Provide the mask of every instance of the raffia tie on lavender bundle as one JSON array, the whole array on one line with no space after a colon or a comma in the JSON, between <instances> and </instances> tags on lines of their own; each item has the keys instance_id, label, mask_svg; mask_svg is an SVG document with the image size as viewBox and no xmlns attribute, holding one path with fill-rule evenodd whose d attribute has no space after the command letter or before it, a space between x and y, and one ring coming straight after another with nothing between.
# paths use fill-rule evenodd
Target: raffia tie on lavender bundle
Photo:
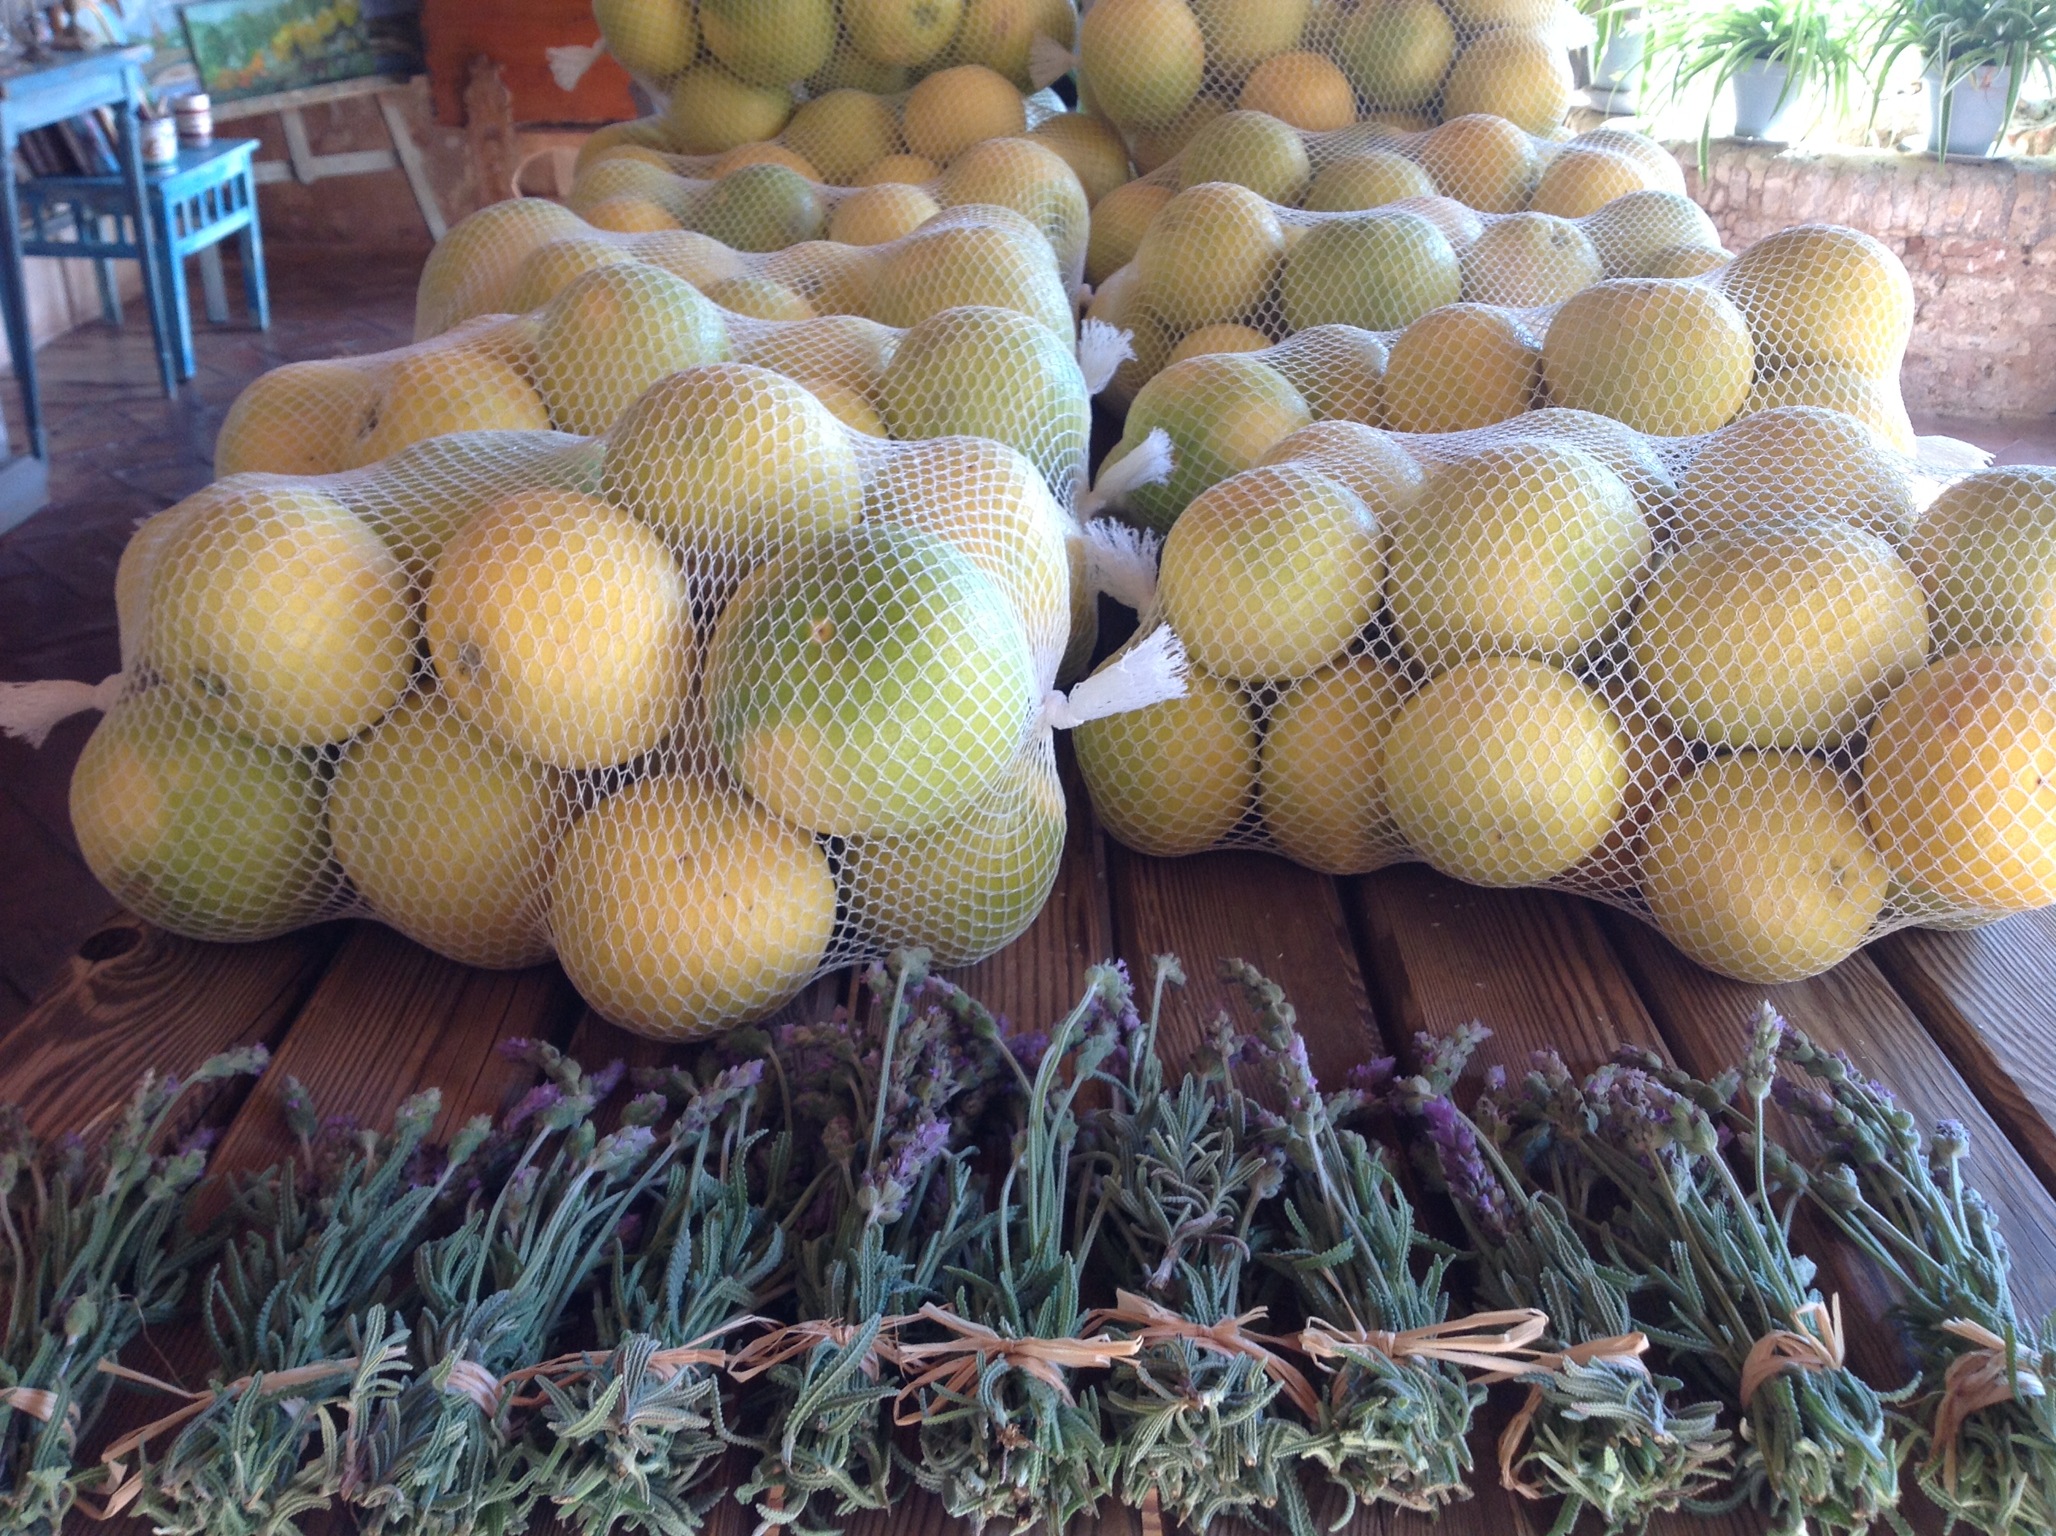
<instances>
[{"instance_id":1,"label":"raffia tie on lavender bundle","mask_svg":"<svg viewBox=\"0 0 2056 1536\"><path fill-rule=\"evenodd\" d=\"M1453 1251L1424 1237L1381 1149L1339 1123L1380 1091L1391 1063L1374 1063L1376 1082L1325 1095L1314 1078L1292 1006L1278 987L1245 963L1223 966L1255 1014L1254 1033L1240 1036L1225 1018L1216 1049L1227 1061L1258 1068L1268 1076L1283 1108L1275 1112L1237 1094L1238 1119L1250 1144L1283 1156L1287 1171L1281 1208L1269 1218L1267 1265L1285 1274L1310 1325L1300 1339L1331 1377L1310 1420L1302 1452L1345 1497L1344 1522L1359 1502L1384 1502L1424 1512L1469 1495L1467 1431L1484 1391L1465 1375L1489 1357L1493 1367L1529 1348L1541 1327L1524 1309L1515 1317L1449 1321L1444 1282ZM1429 1256L1417 1271L1416 1253Z\"/></svg>"},{"instance_id":2,"label":"raffia tie on lavender bundle","mask_svg":"<svg viewBox=\"0 0 2056 1536\"><path fill-rule=\"evenodd\" d=\"M987 1219L972 1169L975 1131L1005 1081L1004 1046L981 1034L964 1014L960 992L929 973L926 953L903 950L865 976L872 1006L859 1021L841 1017L825 1026L784 1026L770 1032L771 1054L784 1086L791 1142L811 1159L786 1222L795 1250L790 1324L745 1346L733 1371L739 1380L762 1378L772 1390L749 1442L759 1450L758 1463L736 1497L755 1504L760 1529L820 1530L816 1502L832 1502L834 1516L889 1507L896 1487L891 1404L899 1385L882 1367L897 1361L901 1335L924 1305L944 1300L945 1271L964 1260Z\"/></svg>"},{"instance_id":3,"label":"raffia tie on lavender bundle","mask_svg":"<svg viewBox=\"0 0 2056 1536\"><path fill-rule=\"evenodd\" d=\"M464 1536L477 1529L516 1529L528 1522L549 1491L506 1378L553 1353L572 1303L588 1297L591 1278L617 1251L622 1223L657 1190L694 1137L684 1116L658 1130L659 1105L645 1100L629 1106L620 1129L601 1136L592 1115L622 1076L618 1063L591 1075L548 1045L528 1042L521 1054L545 1080L506 1117L478 1156L487 1173L457 1226L421 1244L414 1257L415 1300L410 1345L415 1370L396 1393L377 1401L337 1444L342 1494L355 1506L365 1531L405 1530L411 1536Z\"/></svg>"},{"instance_id":4,"label":"raffia tie on lavender bundle","mask_svg":"<svg viewBox=\"0 0 2056 1536\"><path fill-rule=\"evenodd\" d=\"M771 1324L754 1309L766 1304L783 1268L785 1244L774 1207L783 1197L790 1164L790 1140L762 1132L759 1093L766 1065L760 1057L700 1072L680 1066L637 1077L645 1091L624 1112L624 1122L654 1125L673 1115L672 1142L680 1148L652 1199L615 1232L619 1248L597 1290L593 1348L510 1373L499 1386L519 1390L512 1407L533 1410L520 1425L528 1483L545 1489L558 1518L596 1536L612 1531L681 1536L698 1529L722 1493L714 1480L731 1442L722 1396L741 1333Z\"/></svg>"},{"instance_id":5,"label":"raffia tie on lavender bundle","mask_svg":"<svg viewBox=\"0 0 2056 1536\"><path fill-rule=\"evenodd\" d=\"M1752 1061L1785 1067L1773 1090L1778 1104L1809 1133L1794 1144L1764 1146L1770 1177L1811 1197L1842 1235L1868 1256L1891 1284L1922 1375L1918 1391L1901 1410L1921 1488L1951 1521L2000 1536L2047 1536L2056 1526L2056 1323L2023 1322L2012 1295L2010 1255L1993 1210L1964 1176L1970 1136L1961 1122L1942 1121L1924 1141L1913 1116L1841 1054L1826 1051L1766 1006L1760 1015Z\"/></svg>"},{"instance_id":6,"label":"raffia tie on lavender bundle","mask_svg":"<svg viewBox=\"0 0 2056 1536\"><path fill-rule=\"evenodd\" d=\"M1743 1070L1711 1084L1696 1083L1638 1052L1577 1081L1553 1054L1545 1053L1498 1113L1508 1122L1512 1154L1604 1250L1611 1265L1640 1282L1630 1299L1639 1328L1744 1415L1744 1444L1737 1474L1745 1489L1766 1501L1780 1536L1809 1530L1854 1536L1897 1509L1897 1466L1881 1397L1841 1363L1839 1322L1811 1286L1815 1265L1789 1244L1790 1208L1777 1209L1760 1150L1773 1063L1755 1051ZM1718 1130L1706 1106L1735 1099L1734 1116L1752 1132L1746 1142Z\"/></svg>"},{"instance_id":7,"label":"raffia tie on lavender bundle","mask_svg":"<svg viewBox=\"0 0 2056 1536\"><path fill-rule=\"evenodd\" d=\"M1311 1536L1315 1526L1295 1469L1311 1432L1305 1409L1319 1406L1310 1381L1282 1355L1285 1344L1250 1334L1256 1318L1244 1300L1245 1269L1263 1241L1258 1212L1283 1185L1284 1153L1258 1142L1258 1126L1243 1119L1253 1106L1233 1087L1228 1056L1211 1050L1168 1089L1155 1045L1165 988L1185 979L1174 957L1158 957L1148 1025L1127 1056L1109 1107L1093 1114L1079 1200L1095 1221L1103 1220L1103 1266L1122 1295L1092 1322L1138 1339L1138 1353L1112 1366L1102 1399L1119 1448L1118 1489L1124 1501L1148 1514L1157 1509L1202 1533L1222 1514L1280 1525L1295 1536Z\"/></svg>"},{"instance_id":8,"label":"raffia tie on lavender bundle","mask_svg":"<svg viewBox=\"0 0 2056 1536\"><path fill-rule=\"evenodd\" d=\"M1568 1533L1588 1509L1612 1532L1638 1531L1658 1512L1719 1508L1733 1457L1730 1437L1718 1427L1718 1404L1676 1402L1683 1382L1648 1369L1649 1338L1634 1327L1629 1302L1636 1277L1600 1261L1557 1197L1531 1183L1517 1157L1507 1156L1508 1127L1488 1097L1475 1120L1459 1108L1452 1094L1470 1059L1490 1033L1474 1023L1442 1037L1416 1037L1417 1076L1395 1078L1390 1098L1426 1132L1416 1145L1425 1178L1447 1194L1467 1232L1479 1295L1491 1304L1537 1308L1551 1319L1546 1347L1524 1362L1493 1371L1483 1381L1526 1383L1529 1392L1503 1430L1497 1446L1501 1485L1528 1499L1561 1498L1553 1533ZM1503 1075L1492 1072L1487 1083L1502 1089Z\"/></svg>"},{"instance_id":9,"label":"raffia tie on lavender bundle","mask_svg":"<svg viewBox=\"0 0 2056 1536\"><path fill-rule=\"evenodd\" d=\"M982 1527L995 1520L1014 1530L1065 1530L1078 1515L1095 1512L1114 1487L1119 1452L1111 1442L1097 1386L1077 1384L1074 1372L1105 1369L1140 1353L1138 1340L1108 1336L1081 1303L1082 1274L1098 1241L1099 1226L1083 1217L1072 1223L1072 1157L1080 1136L1077 1096L1096 1082L1107 1086L1107 1064L1139 1045L1142 1029L1125 967L1094 967L1082 998L1046 1037L1014 1037L978 1002L955 990L949 1006L1004 1062L1013 1079L1007 1161L988 1221L948 1277L949 1303L923 1306L915 1329L929 1336L898 1347L905 1382L898 1399L897 1423L919 1426L919 1455L910 1462L916 1482L938 1495L948 1512Z\"/></svg>"},{"instance_id":10,"label":"raffia tie on lavender bundle","mask_svg":"<svg viewBox=\"0 0 2056 1536\"><path fill-rule=\"evenodd\" d=\"M267 1054L256 1047L215 1056L185 1079L148 1073L92 1145L72 1134L46 1142L33 1135L18 1108L0 1106L0 1293L6 1300L0 1343L0 1527L31 1533L55 1532L86 1486L104 1491L112 1476L102 1467L75 1474L74 1457L104 1404L112 1378L96 1369L146 1327L171 1317L193 1269L208 1258L221 1238L218 1229L195 1237L188 1229L189 1199L205 1170L212 1134L197 1134L167 1147L174 1118L196 1090L265 1069Z\"/></svg>"}]
</instances>

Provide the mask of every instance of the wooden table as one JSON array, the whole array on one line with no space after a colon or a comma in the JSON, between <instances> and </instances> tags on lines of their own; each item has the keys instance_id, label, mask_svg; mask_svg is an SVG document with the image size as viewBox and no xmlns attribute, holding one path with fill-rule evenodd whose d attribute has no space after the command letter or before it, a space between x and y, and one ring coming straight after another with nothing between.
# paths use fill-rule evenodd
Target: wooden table
<instances>
[{"instance_id":1,"label":"wooden table","mask_svg":"<svg viewBox=\"0 0 2056 1536\"><path fill-rule=\"evenodd\" d=\"M1353 1063L1475 1019L1496 1030L1482 1061L1517 1065L1545 1044L1588 1067L1624 1041L1653 1046L1704 1073L1738 1059L1760 997L1895 1089L1924 1122L1955 1116L1971 1129L1970 1171L1998 1212L2013 1246L2020 1303L2036 1315L2056 1305L2056 912L2023 917L1967 934L1900 933L1816 980L1767 990L1723 981L1683 960L1649 929L1596 905L1550 893L1477 891L1413 866L1337 881L1249 852L1160 861L1122 851L1094 827L1072 775L1072 830L1053 900L1023 940L960 977L974 993L1017 1020L1051 1021L1073 1001L1085 966L1108 955L1125 956L1141 976L1153 953L1178 952L1194 980L1169 1008L1167 1051L1182 1056L1226 997L1212 970L1220 956L1245 956L1284 984L1299 1008L1317 1073L1332 1083ZM276 1097L289 1075L307 1084L322 1109L383 1124L399 1099L429 1084L444 1089L444 1127L507 1103L526 1086L525 1072L493 1052L509 1036L546 1037L595 1062L617 1055L654 1063L665 1053L591 1016L554 966L494 974L452 965L374 924L337 923L248 947L198 945L123 919L89 938L57 986L13 1030L0 1057L0 1098L21 1100L41 1130L77 1126L125 1094L143 1067L184 1070L221 1048L262 1040L276 1053L270 1074L241 1098L212 1107L226 1127L216 1166L260 1166L286 1151ZM1845 1296L1854 1365L1874 1383L1895 1386L1910 1375L1885 1321L1881 1289L1845 1249L1806 1232L1826 1289ZM1444 1536L1503 1536L1547 1530L1550 1510L1509 1499L1481 1469L1476 1500L1448 1509L1432 1527ZM890 1519L857 1521L852 1530L938 1535L955 1529L931 1503L912 1497ZM1659 1531L1737 1535L1763 1527L1750 1516L1661 1523ZM1351 1531L1430 1531L1413 1516L1367 1511ZM793 1006L816 1017L841 997L847 978L829 978ZM730 1536L749 1530L743 1511L731 1504L714 1529ZM172 1338L153 1357L199 1374ZM1106 1536L1136 1529L1125 1510L1104 1520ZM1916 1508L1918 1528L1940 1530L1932 1511ZM1487 1423L1475 1443L1490 1466Z\"/></svg>"}]
</instances>

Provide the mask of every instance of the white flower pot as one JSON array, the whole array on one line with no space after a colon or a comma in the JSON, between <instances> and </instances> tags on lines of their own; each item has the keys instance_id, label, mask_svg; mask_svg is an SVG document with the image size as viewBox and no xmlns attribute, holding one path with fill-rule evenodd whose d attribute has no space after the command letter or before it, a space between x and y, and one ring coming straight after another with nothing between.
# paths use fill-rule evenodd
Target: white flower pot
<instances>
[{"instance_id":1,"label":"white flower pot","mask_svg":"<svg viewBox=\"0 0 2056 1536\"><path fill-rule=\"evenodd\" d=\"M1636 109L1637 90L1646 52L1646 32L1640 19L1623 24L1609 40L1592 70L1587 98L1600 110L1618 114L1633 113Z\"/></svg>"},{"instance_id":2,"label":"white flower pot","mask_svg":"<svg viewBox=\"0 0 2056 1536\"><path fill-rule=\"evenodd\" d=\"M1796 106L1800 92L1789 85L1789 69L1784 63L1758 60L1739 66L1731 77L1735 109L1734 137L1745 139L1783 140L1790 111Z\"/></svg>"},{"instance_id":3,"label":"white flower pot","mask_svg":"<svg viewBox=\"0 0 2056 1536\"><path fill-rule=\"evenodd\" d=\"M1959 80L1948 92L1947 142L1943 143L1943 100L1940 71L1932 67L1924 76L1930 123L1929 151L1968 157L1988 157L2004 128L2011 72L1998 66L1986 66Z\"/></svg>"}]
</instances>

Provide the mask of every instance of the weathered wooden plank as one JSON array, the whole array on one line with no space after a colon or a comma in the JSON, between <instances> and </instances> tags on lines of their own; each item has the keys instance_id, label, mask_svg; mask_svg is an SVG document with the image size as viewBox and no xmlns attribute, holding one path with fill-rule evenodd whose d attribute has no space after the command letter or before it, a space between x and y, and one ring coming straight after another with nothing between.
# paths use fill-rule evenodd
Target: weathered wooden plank
<instances>
[{"instance_id":1,"label":"weathered wooden plank","mask_svg":"<svg viewBox=\"0 0 2056 1536\"><path fill-rule=\"evenodd\" d=\"M2056 1188L2056 910L2024 914L1975 931L1954 933L1906 930L1877 942L1869 953L2044 1183Z\"/></svg>"},{"instance_id":2,"label":"weathered wooden plank","mask_svg":"<svg viewBox=\"0 0 2056 1536\"><path fill-rule=\"evenodd\" d=\"M86 938L62 979L6 1035L0 1055L0 1101L20 1103L39 1135L81 1129L126 1097L144 1069L184 1073L221 1050L260 1043L275 1046L342 941L344 929L335 923L247 946L207 944L178 937L125 915ZM240 1102L247 1085L235 1083L213 1109L224 1121Z\"/></svg>"},{"instance_id":3,"label":"weathered wooden plank","mask_svg":"<svg viewBox=\"0 0 2056 1536\"><path fill-rule=\"evenodd\" d=\"M1859 954L1818 978L1781 987L1750 986L1715 976L1686 960L1654 931L1619 914L1608 914L1607 927L1662 1029L1681 1060L1701 1075L1740 1060L1760 1002L1765 999L1825 1047L1845 1051L1863 1072L1889 1087L1926 1127L1945 1117L1962 1121L1972 1136L1966 1172L1992 1205L2013 1248L2015 1290L2029 1315L2039 1316L2056 1307L2056 1199L1979 1101L1978 1097L1867 955Z\"/></svg>"},{"instance_id":4,"label":"weathered wooden plank","mask_svg":"<svg viewBox=\"0 0 2056 1536\"><path fill-rule=\"evenodd\" d=\"M1482 1022L1494 1032L1476 1058L1479 1068L1496 1065L1518 1074L1536 1050L1555 1049L1575 1072L1601 1065L1623 1043L1662 1049L1655 1025L1585 903L1542 892L1489 890L1463 885L1420 865L1407 865L1344 882L1343 895L1357 923L1371 995L1404 1060L1414 1058L1416 1034L1440 1037L1469 1022ZM1759 1514L1740 1511L1720 1518L1665 1517L1651 1527L1662 1536L1738 1536L1765 1528ZM1514 1500L1514 1517L1522 1530L1547 1530L1546 1508Z\"/></svg>"},{"instance_id":5,"label":"weathered wooden plank","mask_svg":"<svg viewBox=\"0 0 2056 1536\"><path fill-rule=\"evenodd\" d=\"M532 1080L532 1070L499 1054L498 1047L510 1038L535 1037L562 1044L578 1017L579 1001L554 963L518 971L480 971L442 959L382 925L357 924L274 1058L273 1067L225 1138L218 1153L223 1167L260 1168L291 1152L278 1100L288 1078L300 1080L323 1115L348 1115L381 1127L402 1099L432 1085L444 1094L436 1135L445 1137L468 1116L498 1111Z\"/></svg>"},{"instance_id":6,"label":"weathered wooden plank","mask_svg":"<svg viewBox=\"0 0 2056 1536\"><path fill-rule=\"evenodd\" d=\"M1168 952L1180 957L1189 985L1168 995L1162 1037L1167 1059L1179 1064L1202 1039L1228 995L1216 975L1220 960L1243 958L1285 987L1299 1012L1312 1066L1322 1082L1338 1082L1350 1068L1380 1053L1379 1035L1334 880L1268 854L1245 851L1213 852L1170 861L1139 855L1109 842L1109 878L1117 949L1128 961L1140 988L1148 988L1151 956Z\"/></svg>"}]
</instances>

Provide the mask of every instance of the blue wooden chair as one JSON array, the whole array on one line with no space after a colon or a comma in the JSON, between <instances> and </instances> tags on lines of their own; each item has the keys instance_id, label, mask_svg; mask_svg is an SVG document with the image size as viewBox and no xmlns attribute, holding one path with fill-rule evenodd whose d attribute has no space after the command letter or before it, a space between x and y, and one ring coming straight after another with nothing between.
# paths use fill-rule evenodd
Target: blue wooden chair
<instances>
[{"instance_id":1,"label":"blue wooden chair","mask_svg":"<svg viewBox=\"0 0 2056 1536\"><path fill-rule=\"evenodd\" d=\"M29 226L21 242L23 255L95 259L103 308L110 324L121 323L120 303L109 263L115 259L155 260L172 336L157 336L160 355L170 348L181 378L190 379L196 371L185 264L187 255L200 256L206 311L212 323L226 323L228 316L218 245L230 236L239 238L246 304L257 329L269 329L269 311L252 162L257 140L231 140L181 149L176 164L146 171L144 187L155 240L144 241L126 185L120 176L46 176L23 182L17 193Z\"/></svg>"}]
</instances>

